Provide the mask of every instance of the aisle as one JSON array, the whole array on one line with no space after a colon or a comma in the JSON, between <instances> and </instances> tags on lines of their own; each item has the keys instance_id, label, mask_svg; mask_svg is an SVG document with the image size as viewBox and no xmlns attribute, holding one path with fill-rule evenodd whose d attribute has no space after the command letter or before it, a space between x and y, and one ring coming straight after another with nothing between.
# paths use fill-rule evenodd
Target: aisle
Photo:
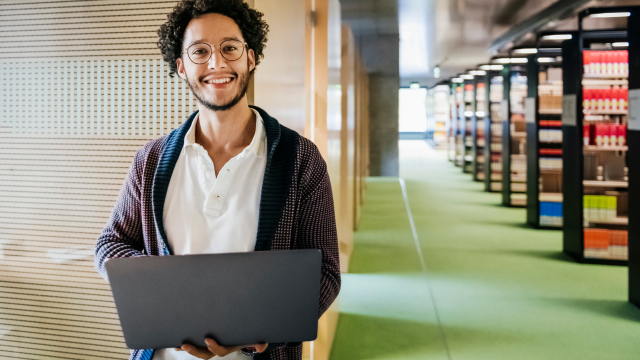
<instances>
[{"instance_id":1,"label":"aisle","mask_svg":"<svg viewBox=\"0 0 640 360\"><path fill-rule=\"evenodd\" d=\"M525 210L500 207L500 195L481 192L482 184L473 182L445 159L444 154L430 150L422 141L400 141L401 175L406 182L408 204L415 222L419 248L413 235L400 183L397 178L373 178L369 180L361 227L355 235L355 246L349 273L344 275L340 301L341 312L331 360L381 359L528 360L553 359L639 359L640 350L636 344L640 338L640 311L626 302L627 268L576 264L561 254L561 232L530 229L524 226ZM425 273L421 262L421 253L426 267Z\"/></svg>"}]
</instances>

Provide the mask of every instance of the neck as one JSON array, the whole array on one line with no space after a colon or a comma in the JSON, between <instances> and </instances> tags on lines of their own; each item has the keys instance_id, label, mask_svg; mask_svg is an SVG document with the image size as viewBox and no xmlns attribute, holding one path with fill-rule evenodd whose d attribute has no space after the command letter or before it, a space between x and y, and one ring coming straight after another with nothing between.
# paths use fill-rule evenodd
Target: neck
<instances>
[{"instance_id":1,"label":"neck","mask_svg":"<svg viewBox=\"0 0 640 360\"><path fill-rule=\"evenodd\" d=\"M201 145L206 149L217 148L233 148L239 146L249 146L255 132L255 117L253 111L249 108L246 96L231 109L224 111L213 111L198 103L199 115L196 131L196 142Z\"/></svg>"}]
</instances>

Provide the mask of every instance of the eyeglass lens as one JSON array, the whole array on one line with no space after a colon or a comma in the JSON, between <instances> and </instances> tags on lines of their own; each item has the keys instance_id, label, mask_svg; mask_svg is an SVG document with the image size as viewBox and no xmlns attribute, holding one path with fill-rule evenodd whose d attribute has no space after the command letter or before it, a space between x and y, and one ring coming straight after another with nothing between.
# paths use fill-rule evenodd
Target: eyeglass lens
<instances>
[{"instance_id":1,"label":"eyeglass lens","mask_svg":"<svg viewBox=\"0 0 640 360\"><path fill-rule=\"evenodd\" d=\"M205 43L196 43L188 47L187 54L190 60L196 64L203 64L209 61L212 55L212 49L210 45ZM220 53L227 61L234 61L238 59L242 56L244 49L243 43L236 40L227 40L220 44Z\"/></svg>"}]
</instances>

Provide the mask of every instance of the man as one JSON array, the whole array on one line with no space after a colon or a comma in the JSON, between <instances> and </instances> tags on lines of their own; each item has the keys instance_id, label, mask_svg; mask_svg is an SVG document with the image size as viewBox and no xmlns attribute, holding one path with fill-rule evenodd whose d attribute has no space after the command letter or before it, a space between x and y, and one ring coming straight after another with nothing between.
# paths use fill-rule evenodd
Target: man
<instances>
[{"instance_id":1,"label":"man","mask_svg":"<svg viewBox=\"0 0 640 360\"><path fill-rule=\"evenodd\" d=\"M246 94L249 79L263 54L268 26L262 19L263 14L250 8L241 0L186 0L179 3L159 30L159 47L173 75L177 73L187 83L198 102L198 109L183 125L166 136L150 142L137 152L128 176L109 221L98 239L95 252L96 268L106 278L104 264L109 258L146 256L317 248L322 250L323 257L319 316L326 311L338 294L340 287L338 248L333 201L326 165L314 144L279 123L260 108L249 107ZM217 356L233 359L247 358L247 354L259 359L301 359L301 344L255 344L244 348L219 346L213 339L206 339L207 348L197 348L188 344L176 349L132 350L131 359L207 359Z\"/></svg>"}]
</instances>

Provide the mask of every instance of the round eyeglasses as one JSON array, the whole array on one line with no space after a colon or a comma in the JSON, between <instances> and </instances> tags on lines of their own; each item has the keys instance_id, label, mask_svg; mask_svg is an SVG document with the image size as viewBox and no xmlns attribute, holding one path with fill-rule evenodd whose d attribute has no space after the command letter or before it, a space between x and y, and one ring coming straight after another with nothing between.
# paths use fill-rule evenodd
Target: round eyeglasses
<instances>
[{"instance_id":1,"label":"round eyeglasses","mask_svg":"<svg viewBox=\"0 0 640 360\"><path fill-rule=\"evenodd\" d=\"M188 57L193 63L198 65L207 63L210 59L213 53L213 49L215 46L219 46L219 51L223 58L229 61L234 61L239 59L244 54L244 49L247 45L247 44L237 40L227 40L218 45L211 45L206 43L194 43L182 51L186 51Z\"/></svg>"}]
</instances>

